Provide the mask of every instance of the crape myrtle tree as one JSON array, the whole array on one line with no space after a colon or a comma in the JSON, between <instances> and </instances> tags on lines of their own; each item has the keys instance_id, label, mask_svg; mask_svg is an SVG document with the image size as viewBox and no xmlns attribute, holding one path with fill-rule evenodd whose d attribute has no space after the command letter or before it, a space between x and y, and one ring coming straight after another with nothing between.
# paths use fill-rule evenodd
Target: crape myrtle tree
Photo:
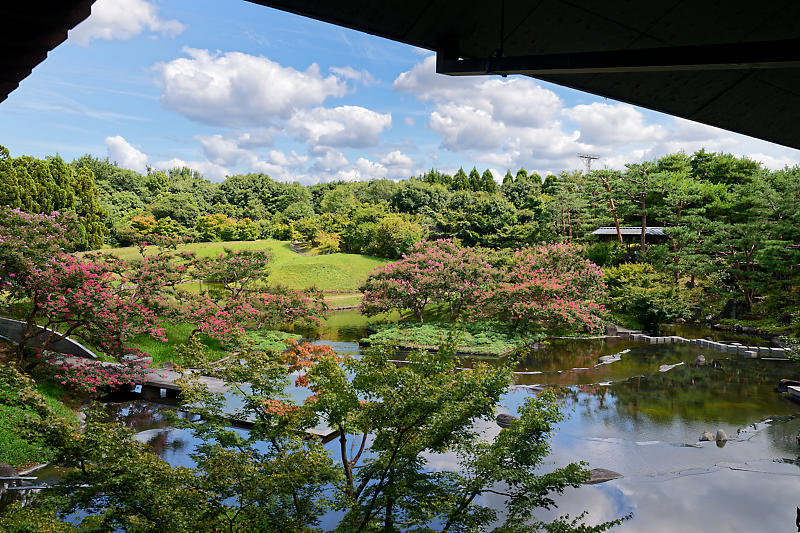
<instances>
[{"instance_id":1,"label":"crape myrtle tree","mask_svg":"<svg viewBox=\"0 0 800 533\"><path fill-rule=\"evenodd\" d=\"M472 316L501 321L518 330L535 330L539 329L596 332L603 328L606 311L601 302L605 300L606 290L600 267L581 257L581 246L567 244L552 244L527 248L517 251L509 268L502 274L501 281L480 292L470 309Z\"/></svg>"},{"instance_id":2,"label":"crape myrtle tree","mask_svg":"<svg viewBox=\"0 0 800 533\"><path fill-rule=\"evenodd\" d=\"M153 236L157 246L148 247L144 241L139 244L139 259L123 260L113 255L96 253L80 255L69 252L70 236L77 231L74 214L31 215L17 209L5 208L0 213L0 296L8 312L21 318L27 325L17 346L19 360L23 359L29 346L36 344L40 353L67 336L77 336L95 346L105 354L118 359L130 354L145 355L130 345L131 338L143 333L165 342L164 320L195 324L195 333L203 333L220 340L230 340L245 327L277 326L292 323L318 322L326 307L321 295L312 291L269 290L266 286L258 286L250 293L248 288L263 280L268 257L265 252L228 251L219 258L197 258L191 253L177 249L178 241L167 237ZM198 275L210 277L220 285L219 294L189 292L181 287L185 282L196 280ZM46 328L44 338L33 341L42 335L41 327Z\"/></svg>"},{"instance_id":3,"label":"crape myrtle tree","mask_svg":"<svg viewBox=\"0 0 800 533\"><path fill-rule=\"evenodd\" d=\"M327 307L322 294L313 289L303 291L269 286L266 281L269 274L270 255L264 250L234 250L226 248L223 253L212 257L194 258L192 264L193 276L211 285L198 296L183 290L180 295L186 308L195 318L193 322L197 324L195 332L203 332L216 337L238 331L244 326L260 329L268 326L277 327L292 325L310 326L319 325Z\"/></svg>"},{"instance_id":4,"label":"crape myrtle tree","mask_svg":"<svg viewBox=\"0 0 800 533\"><path fill-rule=\"evenodd\" d=\"M364 294L361 307L363 314L372 315L393 311L410 311L419 321L423 322L423 311L428 304L444 304L449 308L451 319L455 319L463 308L475 299L476 292L491 282L495 275L494 269L475 249L462 247L452 239L416 242L400 260L373 270L360 289Z\"/></svg>"},{"instance_id":5,"label":"crape myrtle tree","mask_svg":"<svg viewBox=\"0 0 800 533\"><path fill-rule=\"evenodd\" d=\"M74 215L55 212L47 215L31 215L17 209L3 208L0 213L0 295L6 308L11 308L27 324L16 350L21 361L26 348L34 338L41 334L40 325L50 330L39 347L44 349L67 336L75 334L97 346L110 355L119 357L130 351L126 341L133 335L147 333L162 339L164 332L151 304L156 300L156 292L165 277L152 275L149 269L130 272L131 277L123 277L124 265L120 260L108 257L101 260L91 260L68 253L67 248L78 225Z\"/></svg>"},{"instance_id":6,"label":"crape myrtle tree","mask_svg":"<svg viewBox=\"0 0 800 533\"><path fill-rule=\"evenodd\" d=\"M554 506L553 496L588 479L584 465L575 463L555 468L545 465L553 426L564 417L553 391L526 399L510 427L501 430L493 426L494 409L511 382L512 365L493 366L480 362L470 369L458 370L453 356L455 340L450 338L437 354L413 353L406 366L390 362L391 352L369 351L359 358L339 357L329 347L294 343L286 353L256 352L244 345L237 356L219 365L219 375L230 384L249 382L249 387L232 386L243 402L236 415L255 421L249 433L232 430L222 411L223 399L186 375L183 398L200 417L178 423L192 431L198 442L192 467L172 467L134 442L129 431L91 417L86 430L76 436L69 427L42 422L32 427L57 453L56 463L72 468L66 479L35 502L44 510L51 499L58 499L60 512L95 530L202 532L221 531L456 531L605 531L620 521L591 526L563 517L550 524L537 520L535 510ZM320 423L338 432L331 450L306 433ZM283 394L291 381L311 395L295 403ZM15 509L18 521L40 509ZM484 496L500 497L504 507L490 506Z\"/></svg>"},{"instance_id":7,"label":"crape myrtle tree","mask_svg":"<svg viewBox=\"0 0 800 533\"><path fill-rule=\"evenodd\" d=\"M484 254L473 248L462 248L451 240L443 239L418 243L400 260L374 270L363 285L362 313L370 315L392 311L409 311L422 322L424 308L430 304L443 304L449 307L452 320L464 311L468 317L492 321L499 321L519 330L577 330L595 332L602 328L606 311L601 303L606 296L600 268L582 257L582 248L576 245L560 244L542 245L518 250L506 266L496 268L491 266Z\"/></svg>"}]
</instances>

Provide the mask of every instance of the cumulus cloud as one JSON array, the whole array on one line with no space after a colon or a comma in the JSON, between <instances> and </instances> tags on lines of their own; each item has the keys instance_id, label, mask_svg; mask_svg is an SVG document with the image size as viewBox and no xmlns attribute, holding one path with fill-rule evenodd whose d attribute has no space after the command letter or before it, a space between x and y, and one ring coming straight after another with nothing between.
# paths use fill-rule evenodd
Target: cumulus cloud
<instances>
[{"instance_id":1,"label":"cumulus cloud","mask_svg":"<svg viewBox=\"0 0 800 533\"><path fill-rule=\"evenodd\" d=\"M175 168L182 168L186 167L196 171L205 177L214 181L220 181L231 173L224 167L209 161L188 161L178 158L173 158L168 160L156 162L153 167L160 170L167 170Z\"/></svg>"},{"instance_id":2,"label":"cumulus cloud","mask_svg":"<svg viewBox=\"0 0 800 533\"><path fill-rule=\"evenodd\" d=\"M313 64L303 71L281 65L265 57L251 55L239 52L213 53L207 50L183 48L186 56L155 66L162 88L161 102L166 107L196 121L212 125L232 127L264 127L272 124L276 118L287 119L298 110L321 104L327 97L342 97L347 91L347 84L335 75L323 76L318 65Z\"/></svg>"},{"instance_id":3,"label":"cumulus cloud","mask_svg":"<svg viewBox=\"0 0 800 533\"><path fill-rule=\"evenodd\" d=\"M412 94L420 101L430 105L428 127L440 138L440 147L469 159L500 169L522 167L552 172L582 166L576 154L589 152L603 157L598 164L612 168L623 168L625 163L655 158L681 150L691 153L701 148L751 156L772 169L797 160L800 152L686 120L645 112L627 104L599 102L569 106L552 90L529 77L454 77L435 74L435 56L429 56L395 79L393 86L396 91Z\"/></svg>"},{"instance_id":4,"label":"cumulus cloud","mask_svg":"<svg viewBox=\"0 0 800 533\"><path fill-rule=\"evenodd\" d=\"M69 41L85 47L92 39L121 40L129 39L147 31L169 37L173 37L183 32L186 26L176 19L167 20L158 16L158 8L153 4L145 0L98 0L93 4L91 15L83 22L69 32Z\"/></svg>"},{"instance_id":5,"label":"cumulus cloud","mask_svg":"<svg viewBox=\"0 0 800 533\"><path fill-rule=\"evenodd\" d=\"M124 137L118 135L111 137L106 137L105 142L109 158L113 161L117 162L119 166L142 173L147 171L148 156L130 144Z\"/></svg>"},{"instance_id":6,"label":"cumulus cloud","mask_svg":"<svg viewBox=\"0 0 800 533\"><path fill-rule=\"evenodd\" d=\"M392 119L391 114L383 114L358 106L340 106L333 108L318 107L308 110L302 110L295 113L288 121L288 128L300 139L312 145L331 147L348 147L359 148L377 145L379 141L379 133L391 127Z\"/></svg>"},{"instance_id":7,"label":"cumulus cloud","mask_svg":"<svg viewBox=\"0 0 800 533\"><path fill-rule=\"evenodd\" d=\"M417 174L419 171L419 164L406 154L398 150L394 150L386 154L379 159L380 163L385 169L385 177L392 178L402 178Z\"/></svg>"},{"instance_id":8,"label":"cumulus cloud","mask_svg":"<svg viewBox=\"0 0 800 533\"><path fill-rule=\"evenodd\" d=\"M614 104L596 102L588 105L578 105L572 108L564 110L564 114L576 123L580 130L580 140L591 145L613 145L634 142L653 142L665 139L668 134L668 130L660 125L652 124L646 124L642 113L630 105L620 103Z\"/></svg>"}]
</instances>

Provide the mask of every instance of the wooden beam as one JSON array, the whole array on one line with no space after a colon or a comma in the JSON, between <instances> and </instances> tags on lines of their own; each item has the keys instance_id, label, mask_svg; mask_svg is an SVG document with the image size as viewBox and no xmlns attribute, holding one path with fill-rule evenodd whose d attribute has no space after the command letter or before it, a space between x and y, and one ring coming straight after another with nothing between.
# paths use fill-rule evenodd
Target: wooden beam
<instances>
[{"instance_id":1,"label":"wooden beam","mask_svg":"<svg viewBox=\"0 0 800 533\"><path fill-rule=\"evenodd\" d=\"M684 46L574 53L544 54L512 57L466 58L459 57L453 46L443 48L437 52L436 73L451 75L521 74L534 76L541 75L623 73L706 70L740 70L776 68L800 68L800 38L790 40L691 46Z\"/></svg>"}]
</instances>

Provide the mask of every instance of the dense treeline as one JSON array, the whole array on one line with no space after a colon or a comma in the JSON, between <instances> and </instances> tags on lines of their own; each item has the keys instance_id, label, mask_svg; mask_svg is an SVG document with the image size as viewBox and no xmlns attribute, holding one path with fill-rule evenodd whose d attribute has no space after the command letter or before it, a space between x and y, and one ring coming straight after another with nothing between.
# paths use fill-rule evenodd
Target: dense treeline
<instances>
[{"instance_id":1,"label":"dense treeline","mask_svg":"<svg viewBox=\"0 0 800 533\"><path fill-rule=\"evenodd\" d=\"M616 297L630 307L649 308L654 321L684 317L702 312L673 302L731 301L729 312L741 314L756 306L785 323L800 323L797 266L800 262L800 167L771 171L751 159L703 151L672 154L653 161L626 165L625 171L564 172L544 177L521 170L507 172L499 184L489 171L459 169L453 176L433 170L407 180L321 183L309 186L276 181L264 174L234 175L217 184L186 168L140 174L88 155L66 164L58 156L41 160L29 157L10 158L5 148L0 153L0 203L32 212L74 211L82 221L84 235L78 248L96 248L103 244L129 245L151 234L186 236L202 241L271 238L309 242L325 254L339 251L397 258L422 239L457 238L462 244L502 251L543 242L585 243L587 257L607 269L633 259L651 266L609 272L621 291ZM642 238L624 245L599 241L591 232L601 226L640 226ZM644 229L663 225L667 238L655 242L644 240Z\"/></svg>"}]
</instances>

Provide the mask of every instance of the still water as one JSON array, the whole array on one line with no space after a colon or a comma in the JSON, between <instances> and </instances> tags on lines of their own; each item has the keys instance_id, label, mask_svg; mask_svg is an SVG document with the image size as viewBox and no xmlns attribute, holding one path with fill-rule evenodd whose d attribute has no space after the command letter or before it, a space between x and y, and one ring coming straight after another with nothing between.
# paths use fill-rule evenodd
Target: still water
<instances>
[{"instance_id":1,"label":"still water","mask_svg":"<svg viewBox=\"0 0 800 533\"><path fill-rule=\"evenodd\" d=\"M645 344L615 339L556 340L517 362L515 384L502 401L502 411L514 414L525 398L550 385L568 387L564 402L570 417L560 425L552 439L551 466L582 460L591 468L605 468L621 473L624 478L571 490L555 498L559 508L537 513L540 519L588 511L587 522L596 523L633 513L633 518L614 530L622 532L795 531L796 506L800 506L800 447L795 437L800 429L800 405L774 391L780 378L797 378L797 364L778 360L746 359L685 344ZM118 418L141 432L138 438L149 443L163 458L173 464L190 465L194 441L187 431L165 429L160 414L162 406L145 402L115 404ZM357 339L364 333L364 322L345 313L337 314L315 342L329 344L339 353L358 354ZM721 447L714 442L697 442L703 431L724 429L730 440ZM444 468L455 464L455 457L439 455L430 458L431 468ZM489 437L500 430L494 423L481 424ZM698 367L693 362L702 352L708 364ZM719 340L726 340L725 334L716 333ZM327 445L335 453L337 443Z\"/></svg>"}]
</instances>

